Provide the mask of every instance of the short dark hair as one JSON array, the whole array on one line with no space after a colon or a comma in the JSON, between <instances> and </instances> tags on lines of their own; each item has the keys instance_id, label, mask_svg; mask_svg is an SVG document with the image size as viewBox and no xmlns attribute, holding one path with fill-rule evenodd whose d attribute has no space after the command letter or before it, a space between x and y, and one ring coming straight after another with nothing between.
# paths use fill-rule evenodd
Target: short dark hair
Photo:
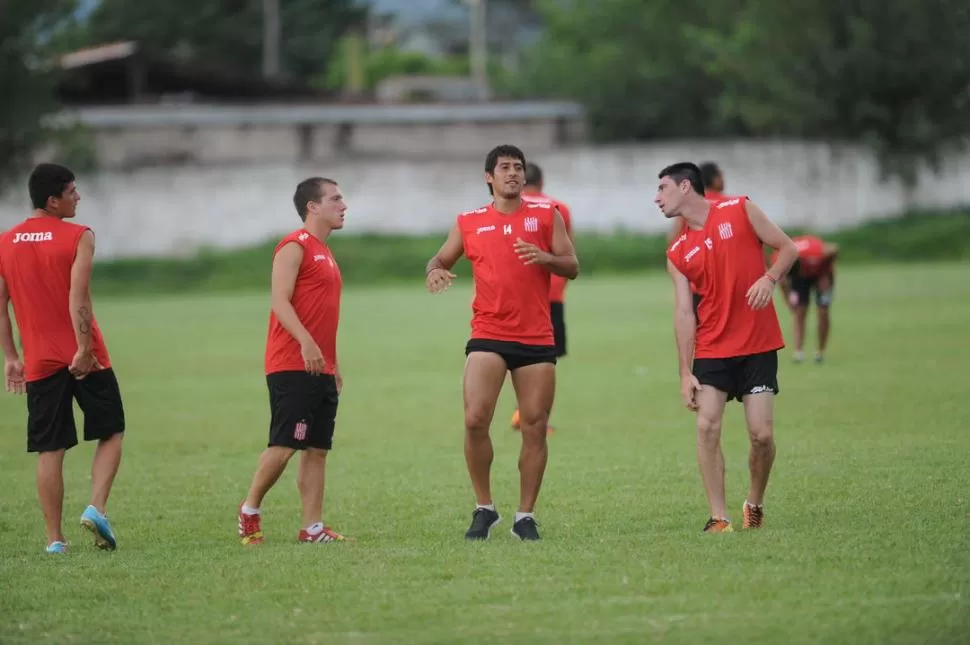
<instances>
[{"instance_id":1,"label":"short dark hair","mask_svg":"<svg viewBox=\"0 0 970 645\"><path fill-rule=\"evenodd\" d=\"M317 203L322 199L323 193L323 185L328 184L337 186L337 182L331 179L323 177L310 177L300 182L297 186L293 197L294 205L301 220L305 221L307 213L307 204L312 201Z\"/></svg>"},{"instance_id":2,"label":"short dark hair","mask_svg":"<svg viewBox=\"0 0 970 645\"><path fill-rule=\"evenodd\" d=\"M486 173L493 174L499 158L504 157L518 159L525 166L527 163L523 152L516 146L507 144L503 144L495 147L486 155L485 168ZM489 193L493 194L492 184L488 184Z\"/></svg>"},{"instance_id":3,"label":"short dark hair","mask_svg":"<svg viewBox=\"0 0 970 645\"><path fill-rule=\"evenodd\" d=\"M531 186L539 186L543 181L543 173L539 165L532 162L525 165L525 184Z\"/></svg>"},{"instance_id":4,"label":"short dark hair","mask_svg":"<svg viewBox=\"0 0 970 645\"><path fill-rule=\"evenodd\" d=\"M668 176L676 183L679 184L685 180L689 181L693 190L700 195L704 196L704 185L700 168L695 164L691 162L679 162L665 167L657 177L661 179Z\"/></svg>"},{"instance_id":5,"label":"short dark hair","mask_svg":"<svg viewBox=\"0 0 970 645\"><path fill-rule=\"evenodd\" d=\"M71 170L63 166L50 163L41 163L34 168L28 179L28 189L33 209L45 209L49 198L58 198L62 196L68 185L76 180L75 176Z\"/></svg>"},{"instance_id":6,"label":"short dark hair","mask_svg":"<svg viewBox=\"0 0 970 645\"><path fill-rule=\"evenodd\" d=\"M517 146L504 144L495 147L487 154L485 165L485 172L493 174L499 158L505 157L518 159L525 166L526 160L523 152Z\"/></svg>"},{"instance_id":7,"label":"short dark hair","mask_svg":"<svg viewBox=\"0 0 970 645\"><path fill-rule=\"evenodd\" d=\"M708 161L700 164L699 167L704 185L706 187L713 185L716 178L722 174L720 169L716 163Z\"/></svg>"}]
</instances>

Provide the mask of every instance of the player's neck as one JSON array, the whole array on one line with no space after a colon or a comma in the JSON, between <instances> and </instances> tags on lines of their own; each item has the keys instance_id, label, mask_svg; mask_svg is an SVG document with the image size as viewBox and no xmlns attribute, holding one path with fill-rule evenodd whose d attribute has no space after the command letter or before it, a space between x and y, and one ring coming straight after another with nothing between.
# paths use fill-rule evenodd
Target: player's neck
<instances>
[{"instance_id":1,"label":"player's neck","mask_svg":"<svg viewBox=\"0 0 970 645\"><path fill-rule=\"evenodd\" d=\"M703 228L707 220L710 210L711 204L701 196L699 199L693 199L681 209L680 213L690 229L698 230Z\"/></svg>"},{"instance_id":2,"label":"player's neck","mask_svg":"<svg viewBox=\"0 0 970 645\"><path fill-rule=\"evenodd\" d=\"M497 195L493 199L493 208L500 213L508 215L517 212L521 207L521 197L519 196L512 198L503 198Z\"/></svg>"},{"instance_id":3,"label":"player's neck","mask_svg":"<svg viewBox=\"0 0 970 645\"><path fill-rule=\"evenodd\" d=\"M326 243L331 232L332 232L332 228L325 222L320 220L315 220L313 221L307 221L304 226L307 231L321 242Z\"/></svg>"},{"instance_id":4,"label":"player's neck","mask_svg":"<svg viewBox=\"0 0 970 645\"><path fill-rule=\"evenodd\" d=\"M59 216L43 209L35 209L30 216L32 218L43 218L64 219Z\"/></svg>"}]
</instances>

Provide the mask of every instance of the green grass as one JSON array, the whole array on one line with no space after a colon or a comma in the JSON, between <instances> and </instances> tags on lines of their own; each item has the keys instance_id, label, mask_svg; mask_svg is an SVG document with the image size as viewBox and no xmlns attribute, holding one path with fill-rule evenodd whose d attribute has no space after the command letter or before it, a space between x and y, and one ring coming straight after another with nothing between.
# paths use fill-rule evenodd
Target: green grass
<instances>
[{"instance_id":1,"label":"green grass","mask_svg":"<svg viewBox=\"0 0 970 645\"><path fill-rule=\"evenodd\" d=\"M767 497L767 528L760 532L702 536L706 505L695 463L693 417L679 405L668 280L661 274L579 280L569 288L567 310L572 353L561 364L550 461L538 509L543 542L523 544L507 534L517 495L518 436L507 428L514 401L506 389L493 424L495 496L505 519L489 544L467 544L462 538L474 505L462 455L460 379L471 295L459 285L439 298L424 293L419 279L407 286L347 290L340 342L345 388L328 475L327 520L357 542L316 546L294 544L299 516L294 471L287 472L265 501L267 544L247 550L235 540L235 514L266 438L268 414L261 359L267 314L266 293L103 299L95 303L122 385L129 421L124 460L109 507L120 550L97 553L76 521L87 500L92 445L81 445L67 455L65 522L74 551L66 557L47 557L33 482L34 457L25 454L24 399L0 396L0 643L25 643L697 643L716 638L741 643L964 644L970 623L970 443L966 372L970 359L970 265L937 263L846 269L840 273L829 362L823 366L782 363L776 416L778 456ZM735 403L727 412L724 435L730 508L737 514L746 491L746 441L741 410Z\"/></svg>"},{"instance_id":2,"label":"green grass","mask_svg":"<svg viewBox=\"0 0 970 645\"><path fill-rule=\"evenodd\" d=\"M273 249L278 241L274 239L251 247L232 250L207 250L189 258L133 259L99 262L95 266L95 288L99 294L130 294L202 292L261 289L266 287ZM895 219L872 222L824 236L840 244L840 264L970 260L970 211L964 209L944 212L917 212ZM345 284L382 284L408 282L422 275L427 261L441 246L445 235L400 236L355 234L352 227L334 235L331 242L340 264ZM584 277L625 274L664 269L665 236L619 232L611 235L578 234L576 244ZM468 262L460 261L455 272L468 278ZM793 229L788 231L792 235L804 232Z\"/></svg>"}]
</instances>

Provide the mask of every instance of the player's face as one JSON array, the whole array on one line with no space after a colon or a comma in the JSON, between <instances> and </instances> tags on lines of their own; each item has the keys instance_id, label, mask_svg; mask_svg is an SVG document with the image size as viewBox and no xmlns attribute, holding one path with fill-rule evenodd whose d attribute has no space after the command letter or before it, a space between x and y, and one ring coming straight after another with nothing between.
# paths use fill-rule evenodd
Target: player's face
<instances>
[{"instance_id":1,"label":"player's face","mask_svg":"<svg viewBox=\"0 0 970 645\"><path fill-rule=\"evenodd\" d=\"M507 199L514 199L520 195L524 186L525 176L524 164L519 159L507 157L500 157L497 162L493 173L486 173L486 182L491 184L494 195Z\"/></svg>"},{"instance_id":2,"label":"player's face","mask_svg":"<svg viewBox=\"0 0 970 645\"><path fill-rule=\"evenodd\" d=\"M671 218L678 216L687 191L691 190L690 182L686 179L678 185L671 177L665 176L660 181L655 199L655 202L666 217Z\"/></svg>"},{"instance_id":3,"label":"player's face","mask_svg":"<svg viewBox=\"0 0 970 645\"><path fill-rule=\"evenodd\" d=\"M49 201L49 210L58 217L65 219L69 219L75 217L78 203L80 200L80 195L77 189L76 182L70 182L60 196Z\"/></svg>"},{"instance_id":4,"label":"player's face","mask_svg":"<svg viewBox=\"0 0 970 645\"><path fill-rule=\"evenodd\" d=\"M310 213L315 217L323 219L331 230L343 228L345 214L347 207L339 187L331 184L323 184L321 189L322 193L321 198L319 202L312 202L310 205Z\"/></svg>"}]
</instances>

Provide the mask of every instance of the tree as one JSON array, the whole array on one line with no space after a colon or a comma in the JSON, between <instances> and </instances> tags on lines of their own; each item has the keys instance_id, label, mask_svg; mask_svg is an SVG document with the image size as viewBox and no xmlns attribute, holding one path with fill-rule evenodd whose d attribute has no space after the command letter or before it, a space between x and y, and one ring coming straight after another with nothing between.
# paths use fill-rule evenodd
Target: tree
<instances>
[{"instance_id":1,"label":"tree","mask_svg":"<svg viewBox=\"0 0 970 645\"><path fill-rule=\"evenodd\" d=\"M55 113L59 108L54 98L53 90L57 71L52 57L51 36L71 22L75 6L74 0L49 0L43 3L26 0L6 0L0 7L0 87L9 88L0 104L0 192L22 174L23 168L37 149L49 139L50 130L44 127L44 117Z\"/></svg>"},{"instance_id":2,"label":"tree","mask_svg":"<svg viewBox=\"0 0 970 645\"><path fill-rule=\"evenodd\" d=\"M639 0L576 0L569 2L546 0L538 5L546 26L539 42L526 57L519 78L510 80L513 93L563 97L578 100L587 108L594 137L605 140L692 136L715 134L725 129L715 112L717 98L722 85L719 79L707 71L689 35L691 30L722 24L738 0L654 0L647 4Z\"/></svg>"},{"instance_id":3,"label":"tree","mask_svg":"<svg viewBox=\"0 0 970 645\"><path fill-rule=\"evenodd\" d=\"M261 75L263 70L264 13L262 0L167 0L163 2L146 2L126 0L102 0L82 27L79 39L89 45L124 40L138 41L142 47L221 67ZM279 67L282 76L304 81L325 71L339 37L350 27L361 24L367 12L352 0L279 0L280 36Z\"/></svg>"},{"instance_id":4,"label":"tree","mask_svg":"<svg viewBox=\"0 0 970 645\"><path fill-rule=\"evenodd\" d=\"M754 133L868 142L882 161L884 171L912 181L918 160L938 164L941 150L970 134L970 5L961 0L928 0L919 4L904 0L788 0L784 3L751 0L729 30L707 30L697 35L705 41L709 60L708 71L726 81L718 106L722 118L737 118Z\"/></svg>"}]
</instances>

